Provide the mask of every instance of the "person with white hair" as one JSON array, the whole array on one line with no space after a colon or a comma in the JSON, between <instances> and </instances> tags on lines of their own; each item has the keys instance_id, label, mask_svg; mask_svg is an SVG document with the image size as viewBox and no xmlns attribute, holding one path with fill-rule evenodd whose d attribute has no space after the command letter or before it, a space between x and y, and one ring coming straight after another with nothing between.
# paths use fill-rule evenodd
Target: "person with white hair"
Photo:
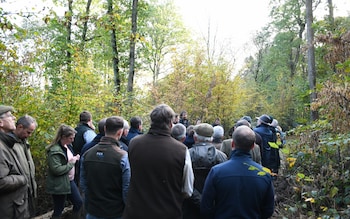
<instances>
[{"instance_id":1,"label":"person with white hair","mask_svg":"<svg viewBox=\"0 0 350 219\"><path fill-rule=\"evenodd\" d=\"M224 129L221 125L217 125L213 127L213 136L212 134L213 140L212 142L213 144L216 148L216 149L220 150L223 140L224 136Z\"/></svg>"},{"instance_id":2,"label":"person with white hair","mask_svg":"<svg viewBox=\"0 0 350 219\"><path fill-rule=\"evenodd\" d=\"M184 142L186 138L186 128L183 124L179 123L175 124L174 124L171 130L171 136L177 140L181 142Z\"/></svg>"}]
</instances>

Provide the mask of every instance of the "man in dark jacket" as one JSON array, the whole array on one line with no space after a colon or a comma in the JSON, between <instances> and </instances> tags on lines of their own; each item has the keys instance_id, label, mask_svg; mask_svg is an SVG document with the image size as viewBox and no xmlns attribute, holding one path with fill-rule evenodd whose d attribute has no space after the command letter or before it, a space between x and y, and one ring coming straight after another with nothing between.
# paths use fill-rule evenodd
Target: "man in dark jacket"
<instances>
[{"instance_id":1,"label":"man in dark jacket","mask_svg":"<svg viewBox=\"0 0 350 219\"><path fill-rule=\"evenodd\" d=\"M76 154L80 154L81 156L81 150L84 145L92 141L96 135L95 131L95 127L93 124L92 115L91 113L87 111L82 111L84 112L80 113L79 119L79 123L77 127L74 129L77 131L73 144L74 153Z\"/></svg>"},{"instance_id":2,"label":"man in dark jacket","mask_svg":"<svg viewBox=\"0 0 350 219\"><path fill-rule=\"evenodd\" d=\"M276 142L277 138L276 132L275 128L271 126L273 119L269 116L265 114L259 117L258 116L257 127L253 130L260 135L262 140L260 149L261 151L261 158L262 166L269 168L272 172L277 174L280 166L280 160L278 148L272 147L270 145L274 146Z\"/></svg>"},{"instance_id":3,"label":"man in dark jacket","mask_svg":"<svg viewBox=\"0 0 350 219\"><path fill-rule=\"evenodd\" d=\"M203 219L226 218L257 218L266 219L272 216L274 209L274 190L271 176L268 172L264 171L263 167L252 160L249 152L254 146L255 138L255 134L253 130L247 126L240 126L233 132L232 139L232 146L234 149L229 160L221 164L214 166L209 173L204 186L201 203L201 215Z\"/></svg>"},{"instance_id":4,"label":"man in dark jacket","mask_svg":"<svg viewBox=\"0 0 350 219\"><path fill-rule=\"evenodd\" d=\"M184 198L191 196L193 189L193 173L189 153L187 147L182 143L171 137L171 128L175 113L168 105L162 104L156 107L151 113L151 126L148 133L134 138L129 145L129 157L132 173L126 207L123 215L123 219L153 218L182 219L182 203Z\"/></svg>"},{"instance_id":5,"label":"man in dark jacket","mask_svg":"<svg viewBox=\"0 0 350 219\"><path fill-rule=\"evenodd\" d=\"M142 119L140 117L136 116L130 119L130 128L128 133L126 137L127 143L126 142L127 146L133 138L139 135L143 134L142 131Z\"/></svg>"},{"instance_id":6,"label":"man in dark jacket","mask_svg":"<svg viewBox=\"0 0 350 219\"><path fill-rule=\"evenodd\" d=\"M130 167L127 152L121 149L118 141L122 135L124 123L123 118L116 116L108 117L105 123L105 136L102 137L99 143L86 152L81 159L81 188L85 195L85 205L87 213L87 218L121 218L127 198L130 176Z\"/></svg>"},{"instance_id":7,"label":"man in dark jacket","mask_svg":"<svg viewBox=\"0 0 350 219\"><path fill-rule=\"evenodd\" d=\"M92 115L89 111L84 111L80 113L79 118L79 123L77 127L75 129L77 132L75 136L74 140L72 144L73 145L74 155L78 155L76 154L82 155L81 151L83 147L86 143L90 143L96 136L95 130L95 126L93 124ZM79 186L80 168L80 161L76 162L75 170L75 176L74 178L77 185Z\"/></svg>"}]
</instances>

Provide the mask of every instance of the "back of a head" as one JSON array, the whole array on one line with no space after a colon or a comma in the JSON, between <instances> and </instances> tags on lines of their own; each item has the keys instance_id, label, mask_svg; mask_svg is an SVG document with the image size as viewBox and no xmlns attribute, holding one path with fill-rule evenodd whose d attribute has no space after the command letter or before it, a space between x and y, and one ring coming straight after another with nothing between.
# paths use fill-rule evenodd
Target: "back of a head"
<instances>
[{"instance_id":1,"label":"back of a head","mask_svg":"<svg viewBox=\"0 0 350 219\"><path fill-rule=\"evenodd\" d=\"M166 129L170 129L174 118L175 117L175 113L171 107L165 104L160 104L153 109L150 115L151 123L151 127L156 127Z\"/></svg>"},{"instance_id":2,"label":"back of a head","mask_svg":"<svg viewBox=\"0 0 350 219\"><path fill-rule=\"evenodd\" d=\"M252 147L254 145L255 139L255 132L249 127L245 125L243 125L238 127L234 130L234 131L232 135L232 139L235 144L235 148L237 149L241 149L247 151L249 151Z\"/></svg>"},{"instance_id":3,"label":"back of a head","mask_svg":"<svg viewBox=\"0 0 350 219\"><path fill-rule=\"evenodd\" d=\"M181 141L183 139L186 137L186 128L183 124L179 123L178 123L174 125L171 130L171 136L177 140Z\"/></svg>"},{"instance_id":4,"label":"back of a head","mask_svg":"<svg viewBox=\"0 0 350 219\"><path fill-rule=\"evenodd\" d=\"M249 122L251 125L252 121L252 118L251 117L246 115L247 116L243 116L240 120L245 120Z\"/></svg>"},{"instance_id":5,"label":"back of a head","mask_svg":"<svg viewBox=\"0 0 350 219\"><path fill-rule=\"evenodd\" d=\"M104 128L107 118L105 118L101 119L98 123L98 129L100 134L103 135L105 134L105 132Z\"/></svg>"},{"instance_id":6,"label":"back of a head","mask_svg":"<svg viewBox=\"0 0 350 219\"><path fill-rule=\"evenodd\" d=\"M26 128L30 127L30 125L34 123L35 125L35 127L37 127L37 123L35 119L32 117L28 115L25 115L21 117L17 120L16 125L16 126L21 125L24 127L22 128Z\"/></svg>"},{"instance_id":7,"label":"back of a head","mask_svg":"<svg viewBox=\"0 0 350 219\"><path fill-rule=\"evenodd\" d=\"M142 123L142 119L138 116L135 116L131 118L130 121L130 126L133 128L138 129L139 127Z\"/></svg>"},{"instance_id":8,"label":"back of a head","mask_svg":"<svg viewBox=\"0 0 350 219\"><path fill-rule=\"evenodd\" d=\"M210 142L212 141L212 137L214 130L213 131L213 126L207 123L201 123L195 126L194 127L195 135L195 140L198 142Z\"/></svg>"},{"instance_id":9,"label":"back of a head","mask_svg":"<svg viewBox=\"0 0 350 219\"><path fill-rule=\"evenodd\" d=\"M244 119L241 119L237 121L234 126L235 129L240 126L244 125L245 126L251 127L251 125L248 121Z\"/></svg>"},{"instance_id":10,"label":"back of a head","mask_svg":"<svg viewBox=\"0 0 350 219\"><path fill-rule=\"evenodd\" d=\"M212 137L216 139L220 139L223 138L224 134L224 130L222 126L218 125L216 126L214 126L213 129L213 133Z\"/></svg>"},{"instance_id":11,"label":"back of a head","mask_svg":"<svg viewBox=\"0 0 350 219\"><path fill-rule=\"evenodd\" d=\"M92 121L92 115L91 113L87 111L82 111L84 112L81 112L79 117L80 121L80 123L86 123L90 121L91 119Z\"/></svg>"},{"instance_id":12,"label":"back of a head","mask_svg":"<svg viewBox=\"0 0 350 219\"><path fill-rule=\"evenodd\" d=\"M121 117L117 116L113 116L106 119L105 128L105 134L108 135L114 135L121 129L123 129L124 123L124 119Z\"/></svg>"}]
</instances>

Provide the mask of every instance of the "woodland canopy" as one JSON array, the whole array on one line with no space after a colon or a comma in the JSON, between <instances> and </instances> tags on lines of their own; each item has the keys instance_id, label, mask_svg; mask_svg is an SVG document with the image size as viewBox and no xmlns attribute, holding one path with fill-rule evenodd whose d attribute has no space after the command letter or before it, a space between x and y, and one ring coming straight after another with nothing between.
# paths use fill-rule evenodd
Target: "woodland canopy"
<instances>
[{"instance_id":1,"label":"woodland canopy","mask_svg":"<svg viewBox=\"0 0 350 219\"><path fill-rule=\"evenodd\" d=\"M237 119L247 114L253 118L267 113L278 120L281 127L288 132L287 144L283 151L285 155L284 171L276 185L277 190L276 218L304 218L309 217L332 218L349 217L350 193L349 153L350 91L348 84L350 80L350 17L334 17L332 0L325 1L297 0L270 1L270 11L271 22L257 32L251 43L256 49L255 55L247 57L242 68L238 70L223 48L215 48L215 39L208 36L201 38L192 34L185 26L173 2L157 0L140 1L114 0L100 1L54 0L51 4L64 9L65 13L61 15L49 7L34 11L16 11L0 5L0 103L15 106L17 116L28 114L37 119L38 127L29 140L36 167L39 192L38 203L48 203L38 210L38 215L51 208L51 200L44 192L46 168L44 147L52 140L58 126L63 123L76 127L79 113L84 110L92 112L95 121L111 115L119 115L128 120L133 116L142 116L146 132L149 125L149 112L157 104L166 103L179 113L185 109L192 123L199 119L210 124L218 117L227 133ZM328 7L329 13L320 18L313 17L312 11L318 7ZM10 4L14 1L2 0Z\"/></svg>"}]
</instances>

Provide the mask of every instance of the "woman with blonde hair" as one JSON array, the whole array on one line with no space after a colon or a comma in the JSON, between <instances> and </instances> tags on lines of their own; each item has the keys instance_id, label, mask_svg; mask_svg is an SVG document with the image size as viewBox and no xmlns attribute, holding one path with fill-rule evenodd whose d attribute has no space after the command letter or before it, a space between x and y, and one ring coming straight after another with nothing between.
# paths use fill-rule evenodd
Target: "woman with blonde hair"
<instances>
[{"instance_id":1,"label":"woman with blonde hair","mask_svg":"<svg viewBox=\"0 0 350 219\"><path fill-rule=\"evenodd\" d=\"M48 174L47 178L46 189L47 193L52 195L54 207L52 218L60 218L65 205L64 206L66 198L67 198L72 202L73 206L73 218L79 218L82 205L82 199L78 188L74 181L75 168L75 164L80 158L79 154L75 156L73 154L72 141L73 143L76 132L75 129L67 125L62 124L59 128L55 137L52 143L46 147L48 168Z\"/></svg>"}]
</instances>

